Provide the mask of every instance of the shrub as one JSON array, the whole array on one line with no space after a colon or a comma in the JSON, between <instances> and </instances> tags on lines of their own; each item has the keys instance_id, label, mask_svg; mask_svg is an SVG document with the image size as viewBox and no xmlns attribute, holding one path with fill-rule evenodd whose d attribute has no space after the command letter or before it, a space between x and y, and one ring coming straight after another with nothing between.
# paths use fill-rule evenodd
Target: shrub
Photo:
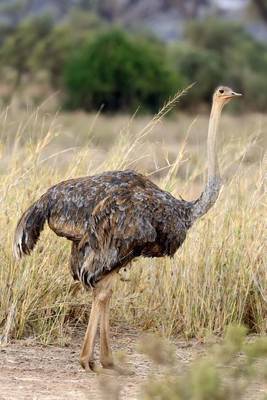
<instances>
[{"instance_id":1,"label":"shrub","mask_svg":"<svg viewBox=\"0 0 267 400\"><path fill-rule=\"evenodd\" d=\"M57 89L63 87L63 73L65 65L74 49L80 46L80 43L86 39L89 34L93 35L98 31L103 30L103 23L93 14L79 11L74 9L69 16L68 20L62 23L54 25L53 29L41 40L36 43L30 59L30 64L35 73L42 69L44 69L48 71L50 78L50 82L53 88Z\"/></svg>"},{"instance_id":2,"label":"shrub","mask_svg":"<svg viewBox=\"0 0 267 400\"><path fill-rule=\"evenodd\" d=\"M30 72L31 68L30 65L31 55L37 43L43 40L51 32L53 24L49 16L43 16L29 19L21 23L11 35L7 37L1 49L0 56L1 66L13 67L17 72L19 82L23 74Z\"/></svg>"},{"instance_id":3,"label":"shrub","mask_svg":"<svg viewBox=\"0 0 267 400\"><path fill-rule=\"evenodd\" d=\"M222 20L209 18L203 21L192 22L188 23L185 33L185 38L192 44L197 47L202 48L213 51L223 56L228 49L240 44L251 39L250 35L246 32L242 26L236 23L232 22L226 22Z\"/></svg>"},{"instance_id":4,"label":"shrub","mask_svg":"<svg viewBox=\"0 0 267 400\"><path fill-rule=\"evenodd\" d=\"M52 86L55 88L61 87L62 79L62 74L66 61L69 56L69 54L73 49L75 44L77 44L69 26L65 25L59 25L54 28L48 35L37 43L32 55L30 62L30 64L33 70L38 72L41 68L47 70L49 74Z\"/></svg>"},{"instance_id":5,"label":"shrub","mask_svg":"<svg viewBox=\"0 0 267 400\"><path fill-rule=\"evenodd\" d=\"M147 110L155 111L168 97L174 93L181 82L170 69L166 60L166 55L163 47L157 44L151 44L144 40L132 37L117 29L113 29L99 35L80 49L70 60L66 67L65 74L65 83L68 94L68 106L72 108L83 108L87 110L98 109L103 105L105 111L126 110L134 110L140 105Z\"/></svg>"},{"instance_id":6,"label":"shrub","mask_svg":"<svg viewBox=\"0 0 267 400\"><path fill-rule=\"evenodd\" d=\"M265 77L267 68L267 45L258 42L249 35L242 26L232 22L227 22L216 19L209 19L199 22L193 22L189 24L186 30L186 37L191 46L197 47L196 52L198 56L198 67L191 76L196 80L200 86L199 101L207 99L201 88L201 81L208 85L218 78L218 82L224 82L229 85L236 87L246 95L244 104L252 109L266 111L267 101L266 81ZM189 63L194 63L194 56L189 52L187 55L189 61L185 62L186 68L183 68L184 58L180 60L178 55L177 66L185 74ZM206 72L201 75L202 70ZM214 65L214 69L210 66Z\"/></svg>"},{"instance_id":7,"label":"shrub","mask_svg":"<svg viewBox=\"0 0 267 400\"><path fill-rule=\"evenodd\" d=\"M256 338L253 343L246 343L245 335L246 331L245 327L232 325L227 328L226 334L224 340L220 343L210 348L206 356L201 356L190 365L188 369L181 372L180 373L178 363L174 364L172 358L169 363L169 368L166 369L166 360L168 363L168 357L162 358L161 353L176 352L172 345L151 336L149 339L149 347L146 343L142 343L140 350L151 358L155 364L160 365L162 377L153 376L147 381L143 387L142 399L147 400L236 400L244 399L248 388L252 389L255 383L263 385L266 375L267 337ZM151 348L153 348L153 352L151 355Z\"/></svg>"},{"instance_id":8,"label":"shrub","mask_svg":"<svg viewBox=\"0 0 267 400\"><path fill-rule=\"evenodd\" d=\"M185 97L182 104L191 105L195 105L205 101L210 101L210 96L216 86L223 81L222 76L221 61L219 57L208 50L196 48L190 45L182 44L175 48L172 55L174 67L178 74L180 74L184 77L186 86L193 82L197 83L197 88L190 93L190 97Z\"/></svg>"}]
</instances>

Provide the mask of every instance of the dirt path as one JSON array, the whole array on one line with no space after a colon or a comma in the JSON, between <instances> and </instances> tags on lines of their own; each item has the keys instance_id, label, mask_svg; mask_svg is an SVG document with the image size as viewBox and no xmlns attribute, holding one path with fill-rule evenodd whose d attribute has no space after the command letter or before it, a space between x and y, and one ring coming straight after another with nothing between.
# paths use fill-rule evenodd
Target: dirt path
<instances>
[{"instance_id":1,"label":"dirt path","mask_svg":"<svg viewBox=\"0 0 267 400\"><path fill-rule=\"evenodd\" d=\"M123 332L113 334L112 344L115 351L123 350L127 354L130 367L134 372L133 376L110 377L104 381L93 373L85 373L81 368L78 361L82 336L75 339L69 347L43 346L37 346L26 341L17 341L6 346L0 348L0 400L7 400L82 400L113 399L112 393L117 392L119 385L121 389L120 400L133 400L138 398L141 386L151 372L156 372L149 361L143 356L137 352L136 347L140 337L138 333ZM185 367L199 354L205 351L205 346L194 341L190 342L177 341L177 357L181 368ZM259 399L263 396L262 388L254 388L252 398Z\"/></svg>"}]
</instances>

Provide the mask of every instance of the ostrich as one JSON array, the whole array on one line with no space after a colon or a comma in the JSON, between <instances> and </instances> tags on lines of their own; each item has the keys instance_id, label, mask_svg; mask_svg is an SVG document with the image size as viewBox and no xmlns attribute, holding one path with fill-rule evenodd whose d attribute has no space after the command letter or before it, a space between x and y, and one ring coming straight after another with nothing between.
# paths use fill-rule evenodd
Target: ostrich
<instances>
[{"instance_id":1,"label":"ostrich","mask_svg":"<svg viewBox=\"0 0 267 400\"><path fill-rule=\"evenodd\" d=\"M217 159L216 138L222 108L231 99L241 95L228 87L220 86L214 92L207 139L208 174L206 186L198 199L194 201L179 200L160 188L143 175L131 170L106 172L98 175L73 179L61 182L50 188L21 216L16 228L13 247L15 256L19 259L24 255L30 254L37 241L46 221L51 229L59 236L65 237L72 242L70 261L70 268L73 278L80 281L86 289L92 289L93 298L90 316L80 356L80 363L85 370L100 371L104 368L119 370L113 361L109 335L109 307L114 280L117 272L137 257L156 257L173 256L184 241L188 229L213 206L218 197L221 186L221 181ZM97 367L94 358L94 347L99 322L100 324L100 361L102 368Z\"/></svg>"}]
</instances>

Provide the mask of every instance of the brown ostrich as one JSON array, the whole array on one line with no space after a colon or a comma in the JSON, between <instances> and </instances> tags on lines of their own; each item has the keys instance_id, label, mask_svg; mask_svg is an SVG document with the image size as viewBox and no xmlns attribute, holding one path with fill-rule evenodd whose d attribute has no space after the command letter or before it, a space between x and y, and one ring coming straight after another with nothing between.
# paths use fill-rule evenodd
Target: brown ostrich
<instances>
[{"instance_id":1,"label":"brown ostrich","mask_svg":"<svg viewBox=\"0 0 267 400\"><path fill-rule=\"evenodd\" d=\"M80 281L85 287L93 292L92 308L80 356L80 363L85 370L99 371L94 361L94 346L98 325L100 320L100 361L103 368L120 369L113 363L109 335L109 307L114 279L118 271L136 257L156 257L173 256L185 240L188 229L213 206L218 197L221 186L221 181L217 159L216 138L218 125L223 107L231 99L241 95L226 87L220 86L214 92L208 132L207 148L208 164L208 174L206 186L198 199L194 201L179 200L160 188L143 175L131 170L106 172L95 176L72 179L59 183L47 190L21 217L16 228L14 240L14 254L18 259L32 251L46 222L55 233L72 241L70 267L73 278Z\"/></svg>"}]
</instances>

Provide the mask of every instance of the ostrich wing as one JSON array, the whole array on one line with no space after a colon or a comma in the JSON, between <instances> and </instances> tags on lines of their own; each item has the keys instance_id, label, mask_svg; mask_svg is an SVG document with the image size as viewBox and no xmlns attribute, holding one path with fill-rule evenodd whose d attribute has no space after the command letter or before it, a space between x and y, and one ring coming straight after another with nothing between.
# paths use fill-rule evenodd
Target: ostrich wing
<instances>
[{"instance_id":1,"label":"ostrich wing","mask_svg":"<svg viewBox=\"0 0 267 400\"><path fill-rule=\"evenodd\" d=\"M89 230L80 243L78 250L83 259L81 270L85 277L81 279L89 285L93 285L105 275L115 269L118 269L124 266L132 259L142 253L142 249L148 244L155 242L157 235L155 228L151 225L152 217L149 204L152 200L146 192L141 190L134 193L130 193L126 190L120 190L113 194L113 196L108 196L98 203L92 213L90 226Z\"/></svg>"},{"instance_id":2,"label":"ostrich wing","mask_svg":"<svg viewBox=\"0 0 267 400\"><path fill-rule=\"evenodd\" d=\"M156 232L151 223L152 216L149 207L149 200L151 200L146 192L140 190L132 194L125 190L120 190L113 196L109 196L102 200L95 208L92 213L92 235L97 239L96 244L97 247L103 248L117 241L123 241L131 243L135 241L139 243L155 241L156 236Z\"/></svg>"}]
</instances>

